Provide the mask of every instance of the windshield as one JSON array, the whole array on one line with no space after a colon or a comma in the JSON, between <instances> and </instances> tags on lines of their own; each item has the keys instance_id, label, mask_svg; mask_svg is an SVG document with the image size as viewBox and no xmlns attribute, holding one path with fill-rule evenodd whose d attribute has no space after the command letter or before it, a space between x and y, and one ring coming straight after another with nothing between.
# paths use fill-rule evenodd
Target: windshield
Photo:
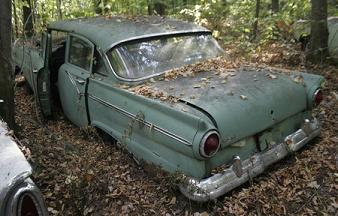
<instances>
[{"instance_id":1,"label":"windshield","mask_svg":"<svg viewBox=\"0 0 338 216\"><path fill-rule=\"evenodd\" d=\"M109 51L108 55L112 66L115 72L121 77L131 79L135 79L149 77L162 73L166 71L186 65L196 63L196 62L216 57L223 54L223 51L211 35L190 35L186 36L162 37L160 38L123 44Z\"/></svg>"}]
</instances>

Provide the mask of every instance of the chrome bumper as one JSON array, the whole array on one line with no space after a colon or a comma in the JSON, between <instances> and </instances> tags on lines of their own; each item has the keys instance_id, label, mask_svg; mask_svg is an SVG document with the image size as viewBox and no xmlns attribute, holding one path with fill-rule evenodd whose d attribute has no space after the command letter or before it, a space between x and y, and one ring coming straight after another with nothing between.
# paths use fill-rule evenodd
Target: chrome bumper
<instances>
[{"instance_id":1,"label":"chrome bumper","mask_svg":"<svg viewBox=\"0 0 338 216\"><path fill-rule=\"evenodd\" d=\"M320 129L318 121L316 119L310 120L306 119L301 129L287 136L283 142L275 145L266 151L255 154L251 158L241 161L238 156L233 164L222 172L205 179L199 180L188 178L186 183L179 186L180 190L185 196L194 201L203 202L214 199L228 192L249 180L250 179L260 174L270 165L280 160L289 154L298 150L312 139L320 134Z\"/></svg>"}]
</instances>

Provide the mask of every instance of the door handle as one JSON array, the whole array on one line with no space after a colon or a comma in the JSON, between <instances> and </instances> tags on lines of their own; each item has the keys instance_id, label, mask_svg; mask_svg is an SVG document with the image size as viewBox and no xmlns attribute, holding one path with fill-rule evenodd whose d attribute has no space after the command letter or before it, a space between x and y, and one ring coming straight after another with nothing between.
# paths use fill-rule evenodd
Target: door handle
<instances>
[{"instance_id":1,"label":"door handle","mask_svg":"<svg viewBox=\"0 0 338 216\"><path fill-rule=\"evenodd\" d=\"M32 72L35 73L39 72L38 71L38 69L34 68L33 68Z\"/></svg>"},{"instance_id":2,"label":"door handle","mask_svg":"<svg viewBox=\"0 0 338 216\"><path fill-rule=\"evenodd\" d=\"M82 85L87 81L80 79L76 79L76 82Z\"/></svg>"}]
</instances>

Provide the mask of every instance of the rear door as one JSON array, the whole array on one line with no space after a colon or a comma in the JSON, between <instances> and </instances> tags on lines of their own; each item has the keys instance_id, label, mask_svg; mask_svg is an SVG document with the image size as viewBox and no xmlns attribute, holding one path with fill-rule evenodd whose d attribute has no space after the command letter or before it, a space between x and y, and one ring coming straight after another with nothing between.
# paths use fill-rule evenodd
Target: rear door
<instances>
[{"instance_id":1,"label":"rear door","mask_svg":"<svg viewBox=\"0 0 338 216\"><path fill-rule=\"evenodd\" d=\"M91 73L93 60L94 45L90 41L83 37L74 34L70 34L68 38L67 43L66 60L64 64L60 67L58 75L58 86L60 99L63 110L65 115L75 124L80 127L86 126L89 122L88 118L87 109L87 89L88 79Z\"/></svg>"}]
</instances>

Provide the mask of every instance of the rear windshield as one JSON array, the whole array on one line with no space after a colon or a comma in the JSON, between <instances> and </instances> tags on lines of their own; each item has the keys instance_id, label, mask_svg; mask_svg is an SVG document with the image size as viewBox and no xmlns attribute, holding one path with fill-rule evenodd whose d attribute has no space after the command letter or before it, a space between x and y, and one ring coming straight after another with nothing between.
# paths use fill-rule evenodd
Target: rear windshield
<instances>
[{"instance_id":1,"label":"rear windshield","mask_svg":"<svg viewBox=\"0 0 338 216\"><path fill-rule=\"evenodd\" d=\"M204 35L175 36L171 37L164 37L148 40L132 42L133 43L126 43L114 48L108 52L109 59L114 71L121 77L131 79L135 79L146 78L163 73L166 71L186 65L191 64L208 59L216 57L223 54L224 51L222 50L214 38L210 35Z\"/></svg>"}]
</instances>

